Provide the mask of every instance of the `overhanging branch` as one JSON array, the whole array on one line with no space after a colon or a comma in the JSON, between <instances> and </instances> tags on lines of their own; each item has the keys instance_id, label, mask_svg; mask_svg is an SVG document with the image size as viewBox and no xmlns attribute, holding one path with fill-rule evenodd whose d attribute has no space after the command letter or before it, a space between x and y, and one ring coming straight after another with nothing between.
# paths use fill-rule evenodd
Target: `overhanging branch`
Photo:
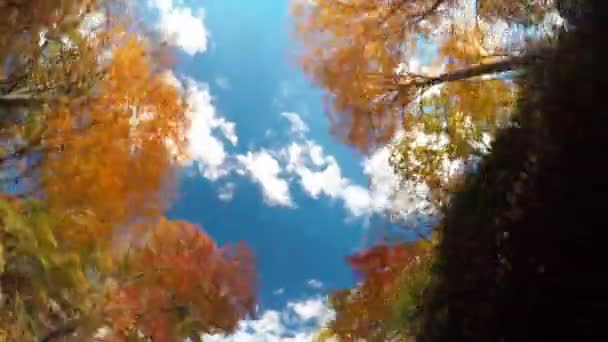
<instances>
[{"instance_id":1,"label":"overhanging branch","mask_svg":"<svg viewBox=\"0 0 608 342\"><path fill-rule=\"evenodd\" d=\"M434 77L403 77L397 82L401 92L408 91L413 88L425 88L444 83L466 80L471 78L517 70L535 63L544 55L540 53L534 53L521 56L515 56L493 63L477 65L450 72L444 73Z\"/></svg>"}]
</instances>

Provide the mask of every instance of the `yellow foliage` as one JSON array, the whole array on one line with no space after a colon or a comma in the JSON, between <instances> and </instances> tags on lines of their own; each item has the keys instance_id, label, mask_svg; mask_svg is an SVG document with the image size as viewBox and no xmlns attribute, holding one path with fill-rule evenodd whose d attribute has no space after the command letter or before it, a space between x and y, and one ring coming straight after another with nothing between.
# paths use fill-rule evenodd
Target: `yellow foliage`
<instances>
[{"instance_id":1,"label":"yellow foliage","mask_svg":"<svg viewBox=\"0 0 608 342\"><path fill-rule=\"evenodd\" d=\"M124 223L137 216L155 216L165 208L167 186L171 180L172 160L165 141L170 140L175 143L172 147L181 151L184 145L184 132L187 126L186 109L178 89L168 83L162 74L155 72L146 57L146 49L141 40L132 38L114 51L107 77L101 83L98 95L79 105L66 104L50 115L49 131L53 132L49 145L63 147L61 151L51 154L44 163L43 174L44 190L50 205L61 212L80 210L89 211L85 230L77 234L106 232L117 224ZM73 128L74 122L82 122L83 129Z\"/></svg>"}]
</instances>

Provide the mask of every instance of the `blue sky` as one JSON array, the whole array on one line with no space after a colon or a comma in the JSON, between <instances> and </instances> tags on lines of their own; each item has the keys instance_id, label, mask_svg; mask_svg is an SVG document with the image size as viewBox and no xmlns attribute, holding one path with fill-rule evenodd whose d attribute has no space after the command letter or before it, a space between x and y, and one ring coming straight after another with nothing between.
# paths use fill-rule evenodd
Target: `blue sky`
<instances>
[{"instance_id":1,"label":"blue sky","mask_svg":"<svg viewBox=\"0 0 608 342\"><path fill-rule=\"evenodd\" d=\"M363 184L364 179L354 153L335 143L328 133L327 123L321 111L320 91L313 89L295 65L289 65L289 29L287 1L202 1L205 11L205 24L210 33L208 49L205 53L191 57L183 52L176 71L210 84L215 107L222 116L235 123L239 143L229 152L242 153L260 148L279 148L290 141L290 122L280 115L284 111L298 113L309 129L308 137L315 140L338 160L345 174L347 170ZM307 294L310 290L306 285L306 280L318 278L329 286L350 286L352 281L342 257L360 245L362 233L360 221L349 225L344 223L344 212L338 203L312 199L301 193L297 186L293 186L292 198L298 207L294 209L269 206L262 201L259 187L245 177L228 177L236 186L233 199L227 203L218 199L217 191L225 181L209 182L198 176L184 179L181 189L182 196L169 215L201 223L212 236L220 243L243 239L256 251L260 268L262 305L274 307L284 305L287 297ZM281 288L285 291L284 296L274 296L271 292Z\"/></svg>"},{"instance_id":2,"label":"blue sky","mask_svg":"<svg viewBox=\"0 0 608 342\"><path fill-rule=\"evenodd\" d=\"M167 78L181 88L191 107L188 156L184 156L179 198L168 213L168 217L199 223L220 245L243 241L255 252L259 277L259 309L256 317L241 322L237 331L232 336L205 336L207 342L296 342L311 341L315 331L332 317L326 302L328 290L354 286L355 280L343 258L377 240L387 227L403 240L415 237L387 224L381 217L391 216L403 219L420 218L419 211L425 204L419 197L425 193L425 186L399 187L388 161L390 147L382 147L364 157L337 142L329 133L328 122L323 112L323 91L311 84L298 68L296 44L290 37L289 0L143 0L147 5L140 8L146 21L175 47L178 58L174 69ZM421 44L419 55L410 57L398 67L416 73L441 73L445 67L441 60L435 61L436 43ZM494 34L497 42L512 34L496 25ZM446 19L437 30L446 30L451 19ZM439 87L434 87L422 96L432 95ZM459 166L456 160L446 170Z\"/></svg>"},{"instance_id":3,"label":"blue sky","mask_svg":"<svg viewBox=\"0 0 608 342\"><path fill-rule=\"evenodd\" d=\"M389 198L396 181L387 163L387 150L383 148L365 159L329 135L328 123L323 111L321 90L312 86L296 65L295 43L290 38L289 4L287 0L211 0L201 1L147 0L146 19L176 46L178 58L173 74L191 105L190 155L185 160L179 198L168 213L168 217L199 223L220 245L244 240L256 254L259 277L259 313L257 319L243 322L238 332L232 337L211 337L211 341L309 341L312 330L332 316L324 300L330 289L353 286L355 280L343 257L362 248L378 235L371 227L382 226L378 214L386 210L399 210L406 213L412 207L403 195L400 203Z\"/></svg>"}]
</instances>

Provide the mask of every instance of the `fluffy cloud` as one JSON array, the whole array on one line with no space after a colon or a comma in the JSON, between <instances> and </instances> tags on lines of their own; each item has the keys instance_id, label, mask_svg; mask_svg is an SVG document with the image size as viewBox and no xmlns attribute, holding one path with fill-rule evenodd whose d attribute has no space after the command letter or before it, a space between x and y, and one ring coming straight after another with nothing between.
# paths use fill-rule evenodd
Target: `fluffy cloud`
<instances>
[{"instance_id":1,"label":"fluffy cloud","mask_svg":"<svg viewBox=\"0 0 608 342\"><path fill-rule=\"evenodd\" d=\"M237 144L238 140L235 130L235 124L222 117L216 112L208 85L187 78L184 89L187 100L192 109L189 115L192 122L188 137L190 143L186 165L195 161L201 175L211 181L215 181L234 172L242 176L247 176L260 187L265 202L270 206L297 207L290 192L290 181L296 181L306 195L316 199L322 196L341 202L350 217L359 218L368 218L375 214L387 214L402 220L412 217L421 210L426 203L420 199L424 197L426 188L422 186L402 187L388 162L389 152L388 147L381 148L362 161L363 173L369 177L369 187L360 186L342 175L341 167L334 156L326 154L322 146L306 137L307 126L297 113L286 112L281 114L289 123L295 139L286 146L275 149L262 149L233 156L226 151L224 143ZM218 196L221 201L231 201L236 187L233 182L228 182L219 189ZM174 83L179 81L171 74L167 74L167 80ZM425 137L421 137L420 144L427 143Z\"/></svg>"},{"instance_id":2,"label":"fluffy cloud","mask_svg":"<svg viewBox=\"0 0 608 342\"><path fill-rule=\"evenodd\" d=\"M425 208L428 203L424 200L428 191L427 187L421 184L400 184L400 180L394 172L392 167L389 163L390 150L388 146L379 149L363 161L363 173L369 177L369 188L370 200L374 205L376 211L382 211L399 220L407 220L413 218L415 214L424 213Z\"/></svg>"},{"instance_id":3,"label":"fluffy cloud","mask_svg":"<svg viewBox=\"0 0 608 342\"><path fill-rule=\"evenodd\" d=\"M289 112L285 112L280 115L284 117L290 122L291 126L290 131L295 134L302 135L306 133L309 129L308 127L300 117L297 113Z\"/></svg>"},{"instance_id":4,"label":"fluffy cloud","mask_svg":"<svg viewBox=\"0 0 608 342\"><path fill-rule=\"evenodd\" d=\"M159 14L159 30L165 39L166 39L172 44L180 48L190 55L205 52L207 48L208 35L204 22L204 11L200 8L196 14L189 8L180 6L172 0L149 0L150 7L155 8Z\"/></svg>"},{"instance_id":5,"label":"fluffy cloud","mask_svg":"<svg viewBox=\"0 0 608 342\"><path fill-rule=\"evenodd\" d=\"M299 132L289 145L276 149L262 149L232 156L225 149L224 142L236 145L238 140L235 130L235 124L218 115L214 107L208 84L186 79L186 98L192 109L189 115L192 122L188 137L190 145L185 164L189 164L195 161L201 175L211 181L215 181L234 172L242 176L247 176L260 187L265 202L270 206L297 207L290 191L290 181L297 182L305 194L316 199L322 196L341 202L351 218L368 218L376 214L387 214L400 220L407 220L422 212L427 203L423 199L427 190L423 185L409 186L401 185L388 161L390 151L388 147L381 148L362 161L363 172L369 179L369 186L365 187L357 184L342 175L341 167L334 156L326 154L322 146L304 136L308 128L297 113L283 113L282 115L290 123L292 132ZM220 187L218 194L219 199L226 202L231 200L235 191L235 183L229 182ZM176 82L176 78L169 73L166 78L171 82ZM420 144L429 143L425 137L420 136Z\"/></svg>"},{"instance_id":6,"label":"fluffy cloud","mask_svg":"<svg viewBox=\"0 0 608 342\"><path fill-rule=\"evenodd\" d=\"M211 180L215 180L228 174L231 169L230 161L224 147L223 139L234 145L239 141L235 131L235 124L218 115L214 106L212 98L207 84L188 79L187 81L186 98L191 107L191 111L188 116L191 121L190 130L187 135L189 142L189 157L190 161L196 161L201 175Z\"/></svg>"},{"instance_id":7,"label":"fluffy cloud","mask_svg":"<svg viewBox=\"0 0 608 342\"><path fill-rule=\"evenodd\" d=\"M323 283L320 281L316 279L311 279L307 281L307 285L313 288L314 288L318 289L323 287Z\"/></svg>"},{"instance_id":8,"label":"fluffy cloud","mask_svg":"<svg viewBox=\"0 0 608 342\"><path fill-rule=\"evenodd\" d=\"M410 218L420 211L424 203L420 199L424 196L425 187L408 187L400 186L399 181L388 161L390 150L386 147L378 150L362 162L363 172L370 179L369 188L358 185L342 175L341 169L335 157L326 154L322 146L304 136L299 136L286 147L282 148L278 153L285 163L285 171L297 179L304 193L313 198L318 198L322 196L341 201L344 207L351 217L368 218L374 214L387 213L394 217L402 219ZM293 125L303 120L295 113L289 113L289 116L283 115Z\"/></svg>"},{"instance_id":9,"label":"fluffy cloud","mask_svg":"<svg viewBox=\"0 0 608 342\"><path fill-rule=\"evenodd\" d=\"M288 159L287 170L295 174L299 177L301 186L306 193L314 198L318 198L321 193L334 198L339 197L342 190L347 185L348 181L342 178L340 167L334 157L326 157L323 153L322 147L311 141L306 141L305 143L299 144L294 142L286 149L282 150L282 154L287 156ZM316 170L321 166L322 170Z\"/></svg>"},{"instance_id":10,"label":"fluffy cloud","mask_svg":"<svg viewBox=\"0 0 608 342\"><path fill-rule=\"evenodd\" d=\"M279 162L266 150L261 150L256 152L249 152L245 155L240 155L236 157L240 164L249 174L252 179L261 186L264 198L267 204L274 206L281 206L290 207L294 205L290 194L288 182L280 177L281 169Z\"/></svg>"},{"instance_id":11,"label":"fluffy cloud","mask_svg":"<svg viewBox=\"0 0 608 342\"><path fill-rule=\"evenodd\" d=\"M374 207L374 203L372 200L372 196L367 188L361 186L355 185L348 185L343 191L341 195L342 199L343 199L345 208L355 217L368 217L374 213L374 212L379 211L379 207Z\"/></svg>"},{"instance_id":12,"label":"fluffy cloud","mask_svg":"<svg viewBox=\"0 0 608 342\"><path fill-rule=\"evenodd\" d=\"M286 170L297 176L302 189L310 196L317 199L321 194L334 198L339 197L342 190L349 182L342 177L340 167L333 156L326 156L321 146L310 140L303 140L305 141L293 142L287 147L282 149L280 153L287 161Z\"/></svg>"},{"instance_id":13,"label":"fluffy cloud","mask_svg":"<svg viewBox=\"0 0 608 342\"><path fill-rule=\"evenodd\" d=\"M308 321L313 320L319 323L326 322L330 320L333 314L328 308L326 302L320 298L313 298L298 302L289 302L286 306L290 309L303 321Z\"/></svg>"},{"instance_id":14,"label":"fluffy cloud","mask_svg":"<svg viewBox=\"0 0 608 342\"><path fill-rule=\"evenodd\" d=\"M308 342L312 341L317 329L325 324L334 317L334 312L328 308L326 299L316 297L306 299L299 301L288 302L285 309L281 311L269 310L263 312L259 319L253 320L246 320L239 323L238 330L233 334L229 336L215 335L207 335L203 336L205 341L214 342Z\"/></svg>"}]
</instances>

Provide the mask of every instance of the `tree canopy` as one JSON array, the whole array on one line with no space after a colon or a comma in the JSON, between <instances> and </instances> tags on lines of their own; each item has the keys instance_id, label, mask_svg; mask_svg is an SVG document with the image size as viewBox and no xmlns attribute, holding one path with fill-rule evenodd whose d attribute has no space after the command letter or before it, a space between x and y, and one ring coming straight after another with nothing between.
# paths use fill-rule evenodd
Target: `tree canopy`
<instances>
[{"instance_id":1,"label":"tree canopy","mask_svg":"<svg viewBox=\"0 0 608 342\"><path fill-rule=\"evenodd\" d=\"M327 90L327 112L334 133L344 142L364 152L370 152L387 143L394 144L392 163L396 171L404 180L427 183L433 191L431 201L443 205L453 165L470 161L470 157L485 153L489 148L496 129L508 125L518 89L514 78L522 68L543 60L555 36L556 29L548 24L558 13L555 1L545 0L526 1L442 0L350 1L320 0L312 2L296 1L293 10L296 21L295 37L302 43L299 49L301 65L312 81Z\"/></svg>"},{"instance_id":2,"label":"tree canopy","mask_svg":"<svg viewBox=\"0 0 608 342\"><path fill-rule=\"evenodd\" d=\"M34 1L0 2L0 9L4 15L0 22L0 229L0 340L19 341L92 340L143 340L150 338L161 341L199 340L204 332L227 333L235 329L237 321L251 314L256 300L255 273L253 255L244 245L218 247L199 226L180 221L168 221L163 215L174 196L176 159L187 151L188 109L180 83L176 84L166 57L170 51L152 39L131 16L127 4L121 1Z\"/></svg>"},{"instance_id":3,"label":"tree canopy","mask_svg":"<svg viewBox=\"0 0 608 342\"><path fill-rule=\"evenodd\" d=\"M492 341L533 341L558 339L591 340L601 335L603 318L608 311L608 306L600 297L606 282L600 275L603 240L598 238L601 231L606 168L596 156L602 153L601 102L593 101L593 88L598 89L605 80L597 74L605 72L603 63L592 62L593 49L606 44L589 23L596 19L591 10L594 1L557 1L553 4L568 24L552 38L527 42L523 53L510 58L528 58L534 49L542 52L507 77L472 82L454 79L502 62L474 65L475 58L452 59L444 76L421 78L419 85L434 79L444 83L435 99L430 95L416 100L423 105L413 120L436 130L447 127L464 114L469 115L471 135L488 123L494 125L492 143L478 158L476 166L457 176L457 186L449 188L449 200L443 200L439 219L427 256L419 267L400 266L399 259L389 262L402 245L377 247L350 259L354 270L364 275L357 287L336 292L331 301L337 316L320 335L320 339L335 335L341 341ZM502 20L518 25L535 25L550 8L550 2L535 2L501 1L476 1L479 20L497 21ZM440 146L421 146L406 118L397 117L406 123L401 141L394 145L398 154L425 153L431 148L465 157L474 154L471 148L452 136ZM452 48L469 44L471 36L451 33L439 46L439 54L453 55ZM411 157L397 161L415 179L424 180L424 163L417 164ZM362 2L350 1L331 4L369 10ZM400 273L406 281L381 282L382 277ZM393 1L404 6L427 3L423 1ZM516 87L504 104L506 87ZM351 108L336 115L353 116ZM330 6L330 2L317 1L323 6Z\"/></svg>"}]
</instances>

